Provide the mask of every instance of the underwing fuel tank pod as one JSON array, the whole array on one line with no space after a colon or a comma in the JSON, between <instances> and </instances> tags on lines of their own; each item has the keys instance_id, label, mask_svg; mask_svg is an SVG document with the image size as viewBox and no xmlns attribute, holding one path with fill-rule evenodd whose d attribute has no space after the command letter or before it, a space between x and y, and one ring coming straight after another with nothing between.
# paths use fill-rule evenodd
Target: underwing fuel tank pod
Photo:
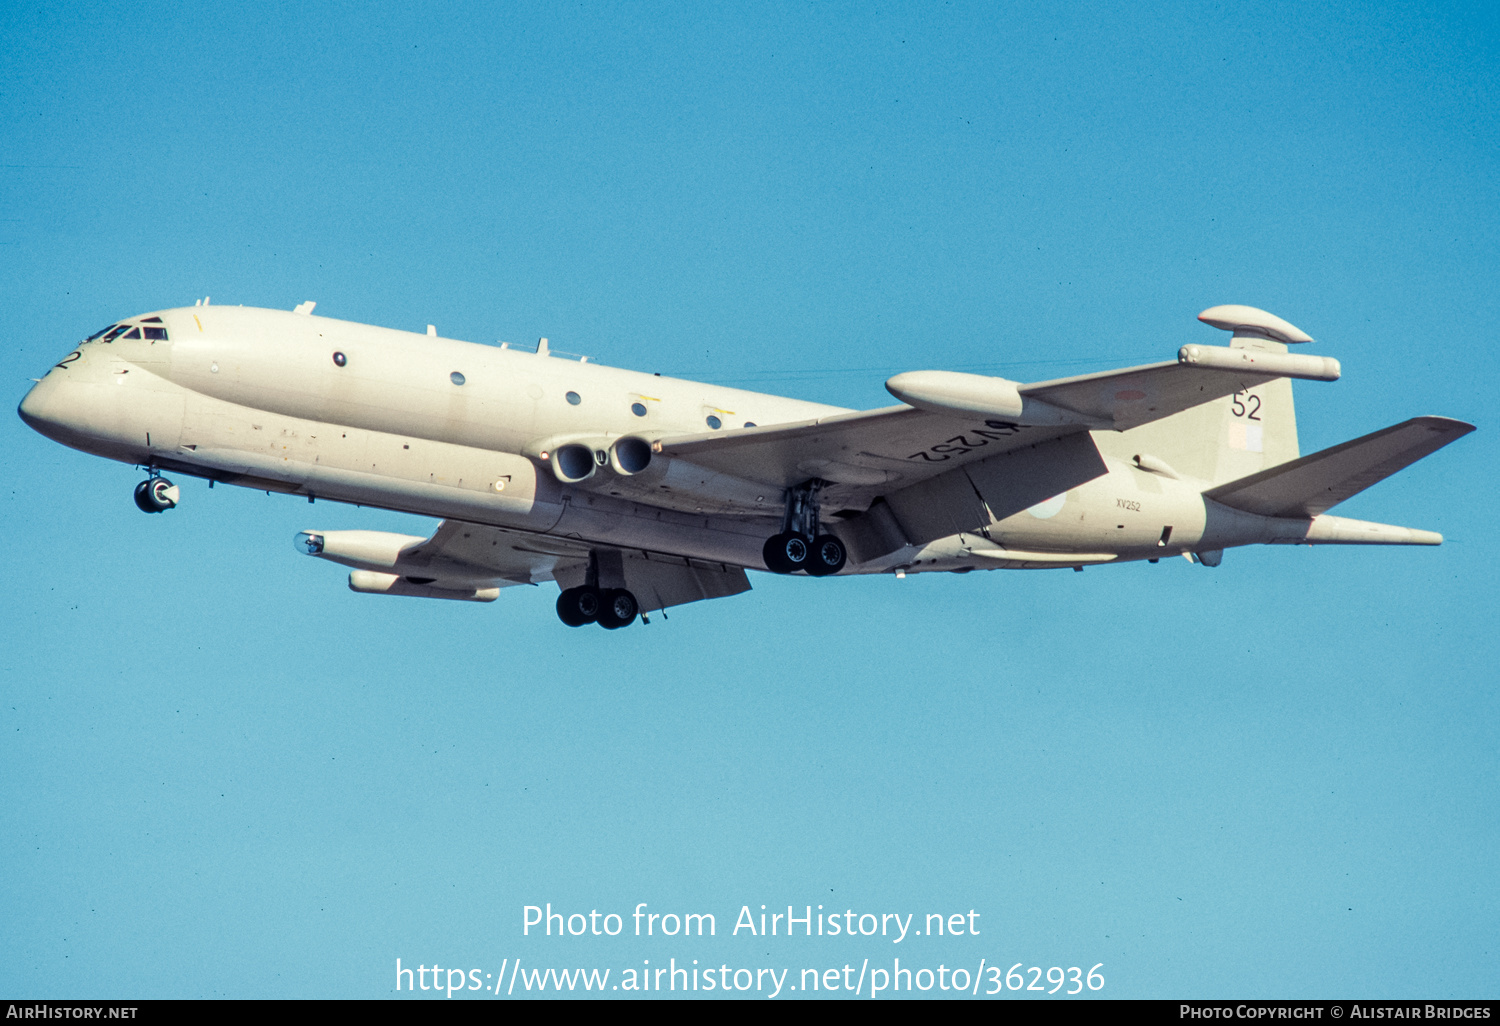
<instances>
[{"instance_id":1,"label":"underwing fuel tank pod","mask_svg":"<svg viewBox=\"0 0 1500 1026\"><path fill-rule=\"evenodd\" d=\"M1305 456L1300 452L1290 382L1337 382L1339 361L1297 350L1313 339L1280 317L1248 306L1213 306L1198 320L1229 335L1226 345L1187 340L1164 362L1038 382L940 370L902 372L885 383L898 405L861 411L612 368L554 353L543 338L534 350L466 342L315 316L311 301L287 312L202 302L116 321L77 344L24 396L18 413L29 426L65 445L146 468L133 500L142 511L161 514L187 500L171 475L442 518L431 536L314 528L296 536L298 551L348 568L351 591L490 603L509 585L556 582L558 617L569 626L625 627L660 609L748 591L748 571L822 576L1070 568L1175 556L1213 568L1230 548L1256 544L1441 544L1437 533L1330 515L1332 507L1473 430L1472 424L1433 415L1413 418Z\"/></svg>"}]
</instances>

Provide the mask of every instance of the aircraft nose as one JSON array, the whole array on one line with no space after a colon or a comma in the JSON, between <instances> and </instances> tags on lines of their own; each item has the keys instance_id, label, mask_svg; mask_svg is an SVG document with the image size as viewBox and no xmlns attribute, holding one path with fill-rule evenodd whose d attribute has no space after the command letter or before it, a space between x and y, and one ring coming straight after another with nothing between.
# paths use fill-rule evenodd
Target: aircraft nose
<instances>
[{"instance_id":1,"label":"aircraft nose","mask_svg":"<svg viewBox=\"0 0 1500 1026\"><path fill-rule=\"evenodd\" d=\"M18 415L28 426L46 436L55 438L60 424L60 406L58 393L61 386L53 374L36 383L23 398L18 407Z\"/></svg>"}]
</instances>

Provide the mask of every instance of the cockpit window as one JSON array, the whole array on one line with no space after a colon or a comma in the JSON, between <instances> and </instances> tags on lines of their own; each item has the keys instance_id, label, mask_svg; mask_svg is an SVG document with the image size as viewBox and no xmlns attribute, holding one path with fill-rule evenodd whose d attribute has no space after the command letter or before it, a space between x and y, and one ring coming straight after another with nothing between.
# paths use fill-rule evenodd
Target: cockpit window
<instances>
[{"instance_id":1,"label":"cockpit window","mask_svg":"<svg viewBox=\"0 0 1500 1026\"><path fill-rule=\"evenodd\" d=\"M87 337L84 341L93 341L106 333L116 326L114 323L98 331Z\"/></svg>"},{"instance_id":2,"label":"cockpit window","mask_svg":"<svg viewBox=\"0 0 1500 1026\"><path fill-rule=\"evenodd\" d=\"M108 334L101 339L102 342L111 342L127 329L129 325L118 325Z\"/></svg>"},{"instance_id":3,"label":"cockpit window","mask_svg":"<svg viewBox=\"0 0 1500 1026\"><path fill-rule=\"evenodd\" d=\"M161 324L162 322L160 316L154 316L152 317L144 318L141 323L144 324Z\"/></svg>"},{"instance_id":4,"label":"cockpit window","mask_svg":"<svg viewBox=\"0 0 1500 1026\"><path fill-rule=\"evenodd\" d=\"M145 326L142 330L145 338L151 340L168 340L167 330L163 327L151 326Z\"/></svg>"},{"instance_id":5,"label":"cockpit window","mask_svg":"<svg viewBox=\"0 0 1500 1026\"><path fill-rule=\"evenodd\" d=\"M141 331L139 327L132 330L123 336L122 335L122 340L136 339L141 339Z\"/></svg>"}]
</instances>

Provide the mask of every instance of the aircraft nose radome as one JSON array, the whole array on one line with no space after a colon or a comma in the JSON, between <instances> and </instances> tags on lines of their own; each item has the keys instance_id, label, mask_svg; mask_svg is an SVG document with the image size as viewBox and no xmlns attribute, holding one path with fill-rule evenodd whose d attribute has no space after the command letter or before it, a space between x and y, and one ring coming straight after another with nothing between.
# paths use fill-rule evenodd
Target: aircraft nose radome
<instances>
[{"instance_id":1,"label":"aircraft nose radome","mask_svg":"<svg viewBox=\"0 0 1500 1026\"><path fill-rule=\"evenodd\" d=\"M39 429L38 425L43 416L41 409L45 402L38 396L43 384L38 382L25 394L18 407L18 414L27 425L35 429Z\"/></svg>"},{"instance_id":2,"label":"aircraft nose radome","mask_svg":"<svg viewBox=\"0 0 1500 1026\"><path fill-rule=\"evenodd\" d=\"M44 378L33 386L23 398L18 407L18 415L29 427L48 437L54 437L56 433L58 408L57 397L57 384L49 378Z\"/></svg>"}]
</instances>

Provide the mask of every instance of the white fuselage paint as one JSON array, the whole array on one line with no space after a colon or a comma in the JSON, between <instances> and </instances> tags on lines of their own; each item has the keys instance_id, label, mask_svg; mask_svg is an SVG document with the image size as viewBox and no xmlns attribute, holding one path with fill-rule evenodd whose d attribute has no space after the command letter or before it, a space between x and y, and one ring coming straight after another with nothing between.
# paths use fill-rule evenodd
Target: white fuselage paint
<instances>
[{"instance_id":1,"label":"white fuselage paint","mask_svg":"<svg viewBox=\"0 0 1500 1026\"><path fill-rule=\"evenodd\" d=\"M726 428L794 422L846 412L837 407L596 365L591 363L288 312L252 308L201 306L159 312L170 341L86 342L33 388L20 409L30 425L64 444L119 461L185 471L236 484L577 539L591 544L668 553L761 569L761 543L779 528L784 496L775 488L674 464L666 476L601 478L585 489L559 483L542 454L573 440L601 448L622 435L702 434L714 416ZM1130 464L1096 433L1110 473L1072 490L1048 516L1022 512L989 526L982 536L958 535L846 568L845 573L1049 566L1059 563L1011 558L1003 549L1099 555L1088 563L1149 558L1204 548L1301 538L1309 522L1277 520L1229 511L1202 498L1203 483L1155 474ZM1159 545L1164 525L1172 526L1169 545ZM763 510L763 516L745 515L746 502Z\"/></svg>"}]
</instances>

